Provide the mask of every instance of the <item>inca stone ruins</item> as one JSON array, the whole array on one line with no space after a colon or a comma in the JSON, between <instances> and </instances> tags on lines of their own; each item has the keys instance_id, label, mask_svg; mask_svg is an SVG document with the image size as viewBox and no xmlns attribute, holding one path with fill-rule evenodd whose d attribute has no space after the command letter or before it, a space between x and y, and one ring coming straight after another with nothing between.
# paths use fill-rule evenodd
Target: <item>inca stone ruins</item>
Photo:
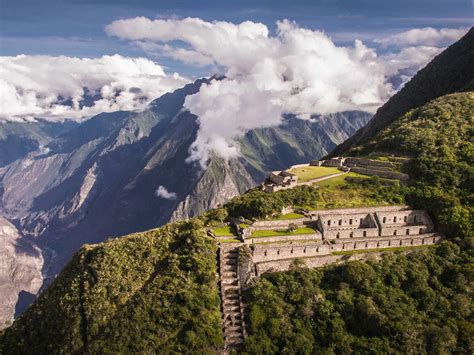
<instances>
[{"instance_id":1,"label":"inca stone ruins","mask_svg":"<svg viewBox=\"0 0 474 355\"><path fill-rule=\"evenodd\" d=\"M408 206L395 206L352 208L324 210L295 210L290 207L283 210L278 218L267 220L247 221L240 219L229 224L227 234L220 236L214 235L212 229L208 232L219 241L219 261L220 289L226 350L238 349L245 339L245 305L242 300L242 290L246 288L252 280L264 273L289 270L294 264L311 268L354 260L364 260L370 258L379 258L388 251L399 250L407 252L417 247L433 245L441 240L442 236L436 232L432 220L426 211L413 209ZM354 157L338 157L327 160L320 160L293 166L287 170L271 172L260 188L267 193L292 188L298 185L312 185L317 182L333 178L351 172L388 179L408 180L408 175L401 172L400 168L406 159L401 157L391 157L385 160ZM325 167L327 175L318 175L314 167ZM298 173L306 178L302 181L298 181Z\"/></svg>"},{"instance_id":2,"label":"inca stone ruins","mask_svg":"<svg viewBox=\"0 0 474 355\"><path fill-rule=\"evenodd\" d=\"M359 157L336 157L325 160L315 160L307 164L303 164L295 165L286 170L280 171L275 171L271 172L266 180L261 187L264 192L273 192L281 190L293 188L299 184L306 184L306 185L333 177L334 176L326 176L303 183L298 183L298 177L289 170L299 167L311 166L334 167L340 169L342 174L350 171L366 175L389 179L397 179L403 181L410 179L408 175L396 170L396 164L391 161L383 161ZM398 158L392 157L395 161Z\"/></svg>"},{"instance_id":3,"label":"inca stone ruins","mask_svg":"<svg viewBox=\"0 0 474 355\"><path fill-rule=\"evenodd\" d=\"M306 212L302 218L256 221L249 225L235 224L241 242L221 244L219 256L220 283L222 302L223 322L226 344L230 347L238 347L243 341L245 334L244 316L245 312L241 291L249 281L263 273L288 270L296 261L308 267L319 267L333 263L377 257L388 248L404 248L435 244L443 237L434 230L433 224L426 210L414 210L407 206L340 209ZM260 236L259 231L282 231L281 235Z\"/></svg>"},{"instance_id":4,"label":"inca stone ruins","mask_svg":"<svg viewBox=\"0 0 474 355\"><path fill-rule=\"evenodd\" d=\"M270 173L267 182L263 184L263 188L265 192L273 192L281 190L296 187L298 179L296 175L286 170L284 171L274 171Z\"/></svg>"}]
</instances>

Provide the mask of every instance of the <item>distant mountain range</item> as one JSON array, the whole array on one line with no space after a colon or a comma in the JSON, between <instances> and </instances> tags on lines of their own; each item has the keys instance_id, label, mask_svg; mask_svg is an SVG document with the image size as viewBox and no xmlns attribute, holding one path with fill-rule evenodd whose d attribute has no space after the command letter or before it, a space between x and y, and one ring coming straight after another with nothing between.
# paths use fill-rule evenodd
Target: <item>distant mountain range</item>
<instances>
[{"instance_id":1,"label":"distant mountain range","mask_svg":"<svg viewBox=\"0 0 474 355\"><path fill-rule=\"evenodd\" d=\"M51 122L37 118L35 122L6 122L0 123L0 167L6 166L14 161L22 158L31 152L36 150L41 147L45 146L54 139L60 135L76 126L76 122L69 120L65 120L62 122Z\"/></svg>"},{"instance_id":2,"label":"distant mountain range","mask_svg":"<svg viewBox=\"0 0 474 355\"><path fill-rule=\"evenodd\" d=\"M380 109L367 128L359 130L357 139L339 146L334 154L365 154L400 152L410 158L407 168L412 180L403 186L395 182L384 184L377 178L352 183L361 192L365 186L385 199L392 193L417 208L425 208L447 240L438 245L409 253L391 253L379 262L373 257L368 262L358 261L313 271L295 264L294 270L256 279L247 294L248 324L244 347L246 353L314 352L347 353L472 353L472 288L470 282L472 257L473 213L472 203L474 90L471 69L474 62L473 29L465 37L441 54ZM183 162L197 129L195 117L181 109L185 95L195 92L204 81L199 81L153 102L148 111L139 114L122 112L98 116L52 141L48 153L32 153L4 169L3 211L29 235L35 236L44 250L54 249L59 255L52 269L57 269L79 244L104 239L104 232L112 235L128 228L138 230L163 223L169 219L189 216L216 205L259 181L266 170L319 157L369 116L361 113L347 113L305 122L291 118L283 126L249 132L241 141L242 157L227 162L213 156L206 171ZM281 210L281 205L294 205L313 190L307 186L270 194L251 192L200 218L82 248L31 308L0 336L0 352L63 352L67 353L110 352L182 352L213 353L222 347L222 326L217 288L216 240L207 235L206 228L222 223L221 212L237 217L243 211L249 218L267 215L267 205L275 204L273 212ZM158 185L168 188L167 201L154 195Z\"/></svg>"},{"instance_id":3,"label":"distant mountain range","mask_svg":"<svg viewBox=\"0 0 474 355\"><path fill-rule=\"evenodd\" d=\"M269 171L319 158L342 142L368 121L370 114L362 112L346 112L305 120L288 116L281 126L250 131L239 142L242 155L227 161L216 155L211 156L207 170L202 170L199 165L186 163L191 143L195 140L198 128L196 117L182 107L186 96L198 92L201 85L210 81L204 78L161 97L150 104L147 110L140 112L117 112L100 114L80 124L66 122L62 124L44 122L15 124L7 122L3 129L10 132L8 141L15 140L26 149L11 147L0 171L0 214L13 223L24 238L31 240L42 249L44 256L43 276L54 277L73 253L86 243L96 243L111 237L160 226L171 220L188 218L220 204L260 183ZM15 266L10 258L9 265L3 265L4 270L12 270ZM160 186L167 191L168 195L156 194Z\"/></svg>"}]
</instances>

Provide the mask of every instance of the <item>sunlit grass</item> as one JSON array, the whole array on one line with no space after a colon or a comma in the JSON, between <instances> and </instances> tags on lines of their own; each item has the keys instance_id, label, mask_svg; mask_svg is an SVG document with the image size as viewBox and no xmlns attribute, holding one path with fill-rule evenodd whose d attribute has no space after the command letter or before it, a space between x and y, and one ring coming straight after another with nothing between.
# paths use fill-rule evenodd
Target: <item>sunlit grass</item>
<instances>
[{"instance_id":1,"label":"sunlit grass","mask_svg":"<svg viewBox=\"0 0 474 355\"><path fill-rule=\"evenodd\" d=\"M214 228L213 231L214 235L220 237L228 236L231 237L235 236L235 234L233 228L230 226L226 226L222 227Z\"/></svg>"},{"instance_id":2,"label":"sunlit grass","mask_svg":"<svg viewBox=\"0 0 474 355\"><path fill-rule=\"evenodd\" d=\"M291 169L290 171L298 176L298 182L306 182L318 178L334 174L341 173L342 171L336 168L332 167L325 167L309 166L304 167L300 167Z\"/></svg>"},{"instance_id":3,"label":"sunlit grass","mask_svg":"<svg viewBox=\"0 0 474 355\"><path fill-rule=\"evenodd\" d=\"M253 231L251 237L248 238L258 238L265 237L280 236L297 235L301 235L314 234L315 230L311 228L297 228L297 229L293 231L285 230L257 230Z\"/></svg>"},{"instance_id":4,"label":"sunlit grass","mask_svg":"<svg viewBox=\"0 0 474 355\"><path fill-rule=\"evenodd\" d=\"M272 218L271 220L284 220L297 219L304 218L305 216L301 214L297 213L287 213L289 214L284 214L277 217Z\"/></svg>"}]
</instances>

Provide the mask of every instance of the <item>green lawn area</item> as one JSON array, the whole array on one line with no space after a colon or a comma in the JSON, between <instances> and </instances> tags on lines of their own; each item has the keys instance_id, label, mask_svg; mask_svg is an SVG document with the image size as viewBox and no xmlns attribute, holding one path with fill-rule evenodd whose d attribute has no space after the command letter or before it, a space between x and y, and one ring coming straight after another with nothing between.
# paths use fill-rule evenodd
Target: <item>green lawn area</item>
<instances>
[{"instance_id":1,"label":"green lawn area","mask_svg":"<svg viewBox=\"0 0 474 355\"><path fill-rule=\"evenodd\" d=\"M343 208L360 207L392 205L398 203L403 203L401 196L396 196L396 191L390 193L388 188L372 184L373 178L369 176L350 172L349 173L322 181L317 183L318 188L318 197L313 206L295 206L314 210L322 209ZM359 178L360 182L356 183L346 180L352 177ZM400 201L396 200L400 197ZM363 183L365 181L368 183Z\"/></svg>"},{"instance_id":2,"label":"green lawn area","mask_svg":"<svg viewBox=\"0 0 474 355\"><path fill-rule=\"evenodd\" d=\"M297 235L314 234L315 230L311 228L299 228L291 232L287 230L254 230L250 238L258 238L267 237L278 236Z\"/></svg>"},{"instance_id":3,"label":"green lawn area","mask_svg":"<svg viewBox=\"0 0 474 355\"><path fill-rule=\"evenodd\" d=\"M271 220L284 220L297 219L304 218L305 216L301 214L295 213L287 213L289 214L284 214L277 217L272 218Z\"/></svg>"},{"instance_id":4,"label":"green lawn area","mask_svg":"<svg viewBox=\"0 0 474 355\"><path fill-rule=\"evenodd\" d=\"M215 228L212 230L215 236L221 237L223 236L227 236L231 237L235 236L235 234L232 227L228 226L223 226L225 227L221 227Z\"/></svg>"},{"instance_id":5,"label":"green lawn area","mask_svg":"<svg viewBox=\"0 0 474 355\"><path fill-rule=\"evenodd\" d=\"M231 238L233 239L227 239L219 240L220 243L240 243L241 241L237 239Z\"/></svg>"},{"instance_id":6,"label":"green lawn area","mask_svg":"<svg viewBox=\"0 0 474 355\"><path fill-rule=\"evenodd\" d=\"M383 252L387 251L394 252L402 251L413 250L431 247L433 247L436 245L418 245L420 246L415 246L395 247L379 248L362 250L340 251L333 252L334 255L348 255L359 254L375 252Z\"/></svg>"},{"instance_id":7,"label":"green lawn area","mask_svg":"<svg viewBox=\"0 0 474 355\"><path fill-rule=\"evenodd\" d=\"M330 175L335 174L343 172L335 167L324 167L310 166L305 167L300 167L291 169L290 171L298 176L298 182L306 182L310 180Z\"/></svg>"}]
</instances>

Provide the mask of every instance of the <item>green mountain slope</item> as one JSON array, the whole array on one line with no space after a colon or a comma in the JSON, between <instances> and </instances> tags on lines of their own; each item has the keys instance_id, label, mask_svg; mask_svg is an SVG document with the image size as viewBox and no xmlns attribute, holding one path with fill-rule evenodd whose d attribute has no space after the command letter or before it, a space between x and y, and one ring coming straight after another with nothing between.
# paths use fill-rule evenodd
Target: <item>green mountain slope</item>
<instances>
[{"instance_id":1,"label":"green mountain slope","mask_svg":"<svg viewBox=\"0 0 474 355\"><path fill-rule=\"evenodd\" d=\"M470 354L474 352L473 273L474 253L473 242L474 92L459 92L437 98L393 119L361 142L339 152L348 155L387 155L395 152L412 158L406 168L412 179L406 183L383 184L378 178L347 179L318 188L303 186L270 194L254 189L193 220L171 224L159 229L83 248L32 306L0 336L0 353L56 353L215 352L222 344L216 272L216 245L205 233L205 227L216 225L229 217L265 218L279 213L283 207L294 205L332 207L323 193L340 189L343 203L371 204L406 203L429 210L438 230L444 232L447 240L438 245L408 254L391 254L380 261L356 262L309 270L296 263L293 271L268 274L254 281L244 296L250 309L247 316L248 334L243 351L249 353L373 353ZM266 139L264 134L257 134L254 138L262 141Z\"/></svg>"},{"instance_id":2,"label":"green mountain slope","mask_svg":"<svg viewBox=\"0 0 474 355\"><path fill-rule=\"evenodd\" d=\"M460 93L443 97L409 113L390 125L372 140L350 152L357 155L396 150L413 157L409 170L417 177L414 184L385 186L372 179L341 185L348 202L353 190L375 204L410 202L428 208L451 241L409 255L395 254L379 262L357 262L315 270L300 268L284 273L269 274L257 280L245 295L249 308L247 337L244 352L253 353L320 353L471 353L474 348L472 298L474 252L472 246L472 208L469 204L472 192L468 173L472 172L472 141L473 93ZM213 352L223 344L219 318L214 241L205 236L204 226L218 222L228 216L265 217L276 213L286 206L318 204L323 195L319 189L303 186L270 194L253 189L219 209L210 211L196 220L171 224L159 229L82 248L54 282L41 296L0 338L0 353L10 353L32 351L39 353L82 352Z\"/></svg>"},{"instance_id":3,"label":"green mountain slope","mask_svg":"<svg viewBox=\"0 0 474 355\"><path fill-rule=\"evenodd\" d=\"M389 124L410 110L416 108L425 104L429 101L441 96L452 93L461 91L470 86L474 78L474 26L467 34L436 57L424 68L417 73L401 90L387 101L376 113L369 123L355 134L349 139L337 147L331 153L332 156L340 155L349 149L363 143L375 135Z\"/></svg>"},{"instance_id":4,"label":"green mountain slope","mask_svg":"<svg viewBox=\"0 0 474 355\"><path fill-rule=\"evenodd\" d=\"M207 237L199 221L170 224L162 228L91 246L84 246L73 258L50 286L13 326L7 329L0 343L0 353L30 353L41 354L64 353L132 353L156 350L163 352L205 351L210 352L222 344L220 325L219 298L217 291L215 254L216 246L212 238Z\"/></svg>"},{"instance_id":5,"label":"green mountain slope","mask_svg":"<svg viewBox=\"0 0 474 355\"><path fill-rule=\"evenodd\" d=\"M443 96L409 112L391 123L368 141L345 152L345 155L385 155L395 153L410 156L411 160L406 168L413 179L411 184L392 191L395 197L399 194L409 204L428 210L434 218L438 228L453 242L446 241L435 247L407 255L399 254L386 257L381 261L355 262L318 270L296 268L291 272L269 274L259 279L247 292L246 301L250 306L248 321L249 326L244 353L372 353L471 354L474 350L474 316L472 303L474 280L473 266L474 208L474 92L463 92Z\"/></svg>"}]
</instances>

